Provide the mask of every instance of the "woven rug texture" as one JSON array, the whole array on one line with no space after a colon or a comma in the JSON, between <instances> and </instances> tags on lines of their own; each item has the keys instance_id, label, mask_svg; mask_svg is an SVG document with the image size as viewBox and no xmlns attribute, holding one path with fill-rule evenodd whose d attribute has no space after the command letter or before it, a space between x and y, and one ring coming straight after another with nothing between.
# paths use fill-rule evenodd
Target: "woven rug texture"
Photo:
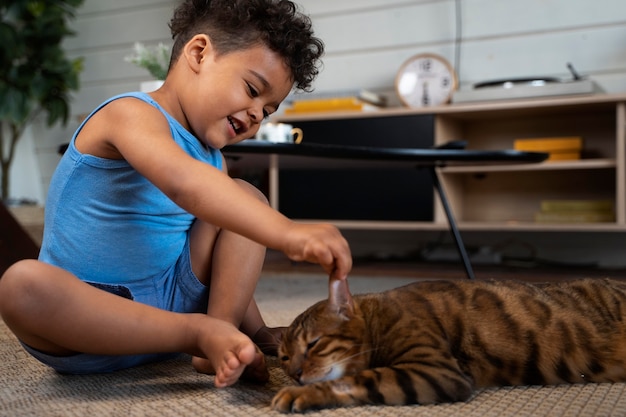
<instances>
[{"instance_id":1,"label":"woven rug texture","mask_svg":"<svg viewBox=\"0 0 626 417\"><path fill-rule=\"evenodd\" d=\"M188 357L113 373L108 375L62 376L44 366L24 352L16 339L0 320L0 416L60 416L122 416L126 417L155 416L236 416L274 416L283 415L269 409L269 404L273 396L279 389L292 383L279 368L277 358L268 357L271 378L266 385L258 385L242 382L225 389L214 389L212 377L196 373L192 368ZM495 417L626 416L626 384L595 384L546 387L506 387L479 391L469 402L427 406L367 406L309 412L307 416L364 416ZM287 325L304 309L327 295L326 277L318 274L294 275L275 273L263 276L256 294L257 301L268 324L273 326ZM407 278L350 277L350 285L353 293L377 291L406 284L412 280Z\"/></svg>"}]
</instances>

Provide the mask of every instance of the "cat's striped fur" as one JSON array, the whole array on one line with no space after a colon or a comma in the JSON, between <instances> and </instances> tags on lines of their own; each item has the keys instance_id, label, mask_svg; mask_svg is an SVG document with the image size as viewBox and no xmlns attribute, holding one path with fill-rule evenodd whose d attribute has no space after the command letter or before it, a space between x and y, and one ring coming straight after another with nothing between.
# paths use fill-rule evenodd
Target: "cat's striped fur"
<instances>
[{"instance_id":1,"label":"cat's striped fur","mask_svg":"<svg viewBox=\"0 0 626 417\"><path fill-rule=\"evenodd\" d=\"M381 293L351 296L345 282L332 282L329 300L319 302L297 317L286 332L279 350L279 357L286 372L303 386L284 387L272 401L273 408L284 412L363 404L425 404L468 400L476 388L490 386L626 381L626 283L610 280L589 279L538 286L510 281L444 281L420 282Z\"/></svg>"}]
</instances>

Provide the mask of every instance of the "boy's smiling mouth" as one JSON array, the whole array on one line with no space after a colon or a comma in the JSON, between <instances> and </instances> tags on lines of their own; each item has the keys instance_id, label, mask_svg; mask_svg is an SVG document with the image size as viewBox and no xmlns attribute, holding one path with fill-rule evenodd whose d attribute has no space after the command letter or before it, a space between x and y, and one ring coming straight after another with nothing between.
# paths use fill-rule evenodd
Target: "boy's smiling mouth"
<instances>
[{"instance_id":1,"label":"boy's smiling mouth","mask_svg":"<svg viewBox=\"0 0 626 417\"><path fill-rule=\"evenodd\" d=\"M229 116L228 118L227 118L231 126L236 134L240 134L243 129L243 125L242 127L236 120Z\"/></svg>"}]
</instances>

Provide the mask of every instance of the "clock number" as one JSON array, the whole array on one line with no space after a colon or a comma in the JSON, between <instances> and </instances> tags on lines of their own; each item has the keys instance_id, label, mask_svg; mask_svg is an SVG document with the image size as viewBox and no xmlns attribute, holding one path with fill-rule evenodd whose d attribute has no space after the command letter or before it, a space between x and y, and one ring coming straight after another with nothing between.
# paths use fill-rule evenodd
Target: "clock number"
<instances>
[{"instance_id":1,"label":"clock number","mask_svg":"<svg viewBox=\"0 0 626 417\"><path fill-rule=\"evenodd\" d=\"M445 76L442 80L442 87L448 89L451 83L451 82L450 78L446 77Z\"/></svg>"},{"instance_id":2,"label":"clock number","mask_svg":"<svg viewBox=\"0 0 626 417\"><path fill-rule=\"evenodd\" d=\"M431 100L429 94L428 87L428 83L426 82L425 81L422 85L423 92L422 99L422 105L424 106L428 106L431 104Z\"/></svg>"},{"instance_id":3,"label":"clock number","mask_svg":"<svg viewBox=\"0 0 626 417\"><path fill-rule=\"evenodd\" d=\"M430 72L432 68L432 61L429 59L425 59L420 62L420 64L421 70L425 72Z\"/></svg>"}]
</instances>

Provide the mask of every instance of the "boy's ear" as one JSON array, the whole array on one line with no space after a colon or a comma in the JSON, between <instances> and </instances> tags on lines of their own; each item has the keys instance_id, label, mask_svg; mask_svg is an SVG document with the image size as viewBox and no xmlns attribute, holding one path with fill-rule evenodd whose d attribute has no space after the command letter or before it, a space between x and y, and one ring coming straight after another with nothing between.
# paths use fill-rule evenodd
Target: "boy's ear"
<instances>
[{"instance_id":1,"label":"boy's ear","mask_svg":"<svg viewBox=\"0 0 626 417\"><path fill-rule=\"evenodd\" d=\"M190 68L195 72L199 71L202 61L208 57L213 51L210 39L207 35L202 34L198 34L185 44L183 51L184 57Z\"/></svg>"},{"instance_id":2,"label":"boy's ear","mask_svg":"<svg viewBox=\"0 0 626 417\"><path fill-rule=\"evenodd\" d=\"M347 279L331 279L329 282L329 292L328 307L335 313L339 315L346 320L351 318L354 315L355 305L349 290Z\"/></svg>"}]
</instances>

